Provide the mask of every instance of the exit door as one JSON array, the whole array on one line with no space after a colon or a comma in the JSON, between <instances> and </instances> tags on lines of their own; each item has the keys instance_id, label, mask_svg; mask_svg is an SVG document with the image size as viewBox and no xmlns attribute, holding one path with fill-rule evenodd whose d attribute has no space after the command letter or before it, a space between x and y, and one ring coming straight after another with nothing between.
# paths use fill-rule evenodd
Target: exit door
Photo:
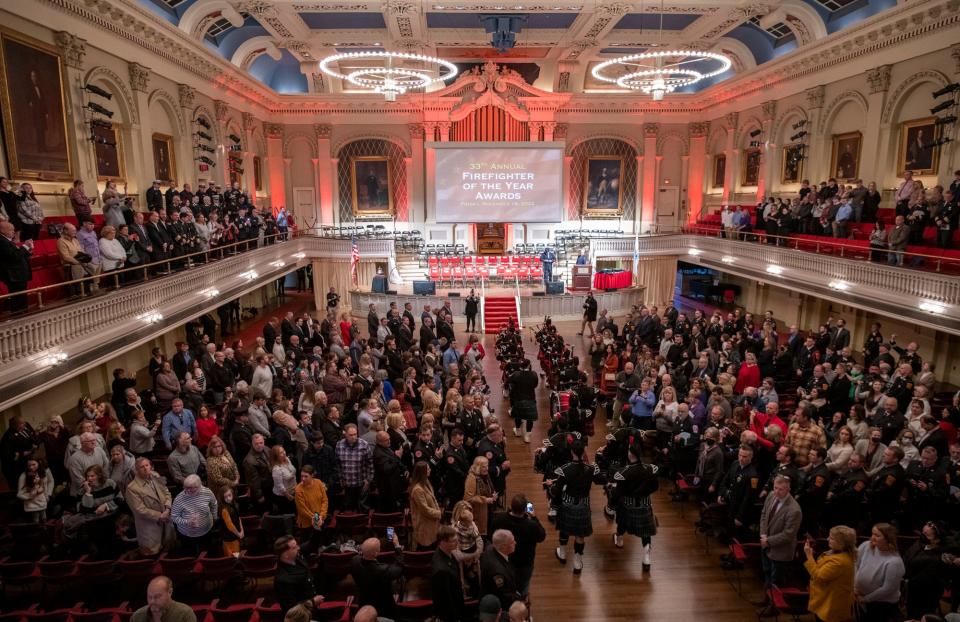
<instances>
[{"instance_id":1,"label":"exit door","mask_svg":"<svg viewBox=\"0 0 960 622\"><path fill-rule=\"evenodd\" d=\"M657 193L655 206L657 231L662 232L672 231L677 228L680 197L680 188L676 187L661 187Z\"/></svg>"}]
</instances>

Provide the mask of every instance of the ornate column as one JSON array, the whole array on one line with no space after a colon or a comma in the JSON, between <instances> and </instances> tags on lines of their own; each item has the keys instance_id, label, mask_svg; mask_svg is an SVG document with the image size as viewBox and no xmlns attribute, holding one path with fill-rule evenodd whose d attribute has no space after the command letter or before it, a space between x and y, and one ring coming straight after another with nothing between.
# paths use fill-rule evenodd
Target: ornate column
<instances>
[{"instance_id":1,"label":"ornate column","mask_svg":"<svg viewBox=\"0 0 960 622\"><path fill-rule=\"evenodd\" d=\"M313 178L315 202L313 206L314 210L309 217L309 226L312 228L320 227L322 223L322 217L320 203L320 174L319 167L321 160L318 156L317 158L311 158L311 168L313 172Z\"/></svg>"},{"instance_id":2,"label":"ornate column","mask_svg":"<svg viewBox=\"0 0 960 622\"><path fill-rule=\"evenodd\" d=\"M739 151L736 147L736 138L738 122L738 113L734 112L726 114L727 132L727 137L725 151L726 156L724 182L722 197L722 203L727 204L734 200L736 192L736 188L738 177L738 157Z\"/></svg>"},{"instance_id":3,"label":"ornate column","mask_svg":"<svg viewBox=\"0 0 960 622\"><path fill-rule=\"evenodd\" d=\"M571 216L574 211L571 206L570 190L571 178L572 157L565 155L562 173L562 197L563 207L562 220L579 217L579 212ZM568 125L564 123L557 123L553 129L553 141L565 142L568 129Z\"/></svg>"},{"instance_id":4,"label":"ornate column","mask_svg":"<svg viewBox=\"0 0 960 622\"><path fill-rule=\"evenodd\" d=\"M640 223L643 210L643 198L645 194L643 186L644 156L638 154L635 159L637 168L637 191L635 194L635 214L634 221L630 224L632 228L632 233L641 233Z\"/></svg>"},{"instance_id":5,"label":"ornate column","mask_svg":"<svg viewBox=\"0 0 960 622\"><path fill-rule=\"evenodd\" d=\"M809 171L804 177L813 180L827 179L830 175L829 169L831 158L829 151L831 144L831 137L820 133L821 117L825 96L825 87L821 85L807 90L805 94L808 116L806 129L808 133L808 141L807 157L805 161L809 166Z\"/></svg>"},{"instance_id":6,"label":"ornate column","mask_svg":"<svg viewBox=\"0 0 960 622\"><path fill-rule=\"evenodd\" d=\"M139 150L143 155L141 179L151 181L156 178L155 165L153 158L152 129L150 121L148 93L150 73L148 69L136 63L130 63L128 69L130 80L130 84L138 111L138 116L141 122L134 135L138 136ZM169 180L159 180L165 184ZM171 172L176 175L176 170Z\"/></svg>"},{"instance_id":7,"label":"ornate column","mask_svg":"<svg viewBox=\"0 0 960 622\"><path fill-rule=\"evenodd\" d=\"M179 102L186 125L185 134L188 148L191 154L191 160L187 167L185 181L191 183L196 190L199 174L199 167L196 158L202 155L209 155L209 154L198 152L195 148L196 141L195 134L196 129L194 125L194 107L196 92L192 87L182 84L178 84L178 92ZM208 177L212 178L213 171L209 171Z\"/></svg>"},{"instance_id":8,"label":"ornate column","mask_svg":"<svg viewBox=\"0 0 960 622\"><path fill-rule=\"evenodd\" d=\"M408 125L411 148L411 155L408 167L408 204L407 219L408 223L424 222L426 217L425 200L425 174L424 145L426 134L425 125L418 123L412 123Z\"/></svg>"},{"instance_id":9,"label":"ornate column","mask_svg":"<svg viewBox=\"0 0 960 622\"><path fill-rule=\"evenodd\" d=\"M689 150L689 159L686 189L688 209L685 220L689 224L695 223L702 215L704 199L704 181L707 163L706 159L706 144L709 131L709 122L692 122L688 124Z\"/></svg>"},{"instance_id":10,"label":"ornate column","mask_svg":"<svg viewBox=\"0 0 960 622\"><path fill-rule=\"evenodd\" d=\"M677 185L679 189L679 200L678 211L675 215L674 222L670 224L675 228L685 222L688 212L688 202L687 198L684 194L684 189L688 188L689 184L690 157L688 153L681 155L681 179Z\"/></svg>"},{"instance_id":11,"label":"ornate column","mask_svg":"<svg viewBox=\"0 0 960 622\"><path fill-rule=\"evenodd\" d=\"M58 31L55 35L56 44L63 55L66 68L66 75L63 83L65 110L68 119L67 142L66 148L73 151L75 166L74 174L76 178L95 182L87 184L87 188L96 189L96 182L97 177L96 164L89 141L90 129L87 125L83 109L85 104L81 89L84 84L83 71L84 65L83 60L86 53L86 40L65 31Z\"/></svg>"},{"instance_id":12,"label":"ornate column","mask_svg":"<svg viewBox=\"0 0 960 622\"><path fill-rule=\"evenodd\" d=\"M334 226L342 224L340 213L339 204L340 198L339 191L338 168L339 158L335 157L331 157L329 161L330 163L330 168L333 173L332 197L331 201L333 221Z\"/></svg>"},{"instance_id":13,"label":"ornate column","mask_svg":"<svg viewBox=\"0 0 960 622\"><path fill-rule=\"evenodd\" d=\"M288 177L283 157L283 126L275 123L265 123L264 129L267 145L267 165L270 187L270 204L275 214L282 207L287 207L288 214L293 214L293 206L287 204L288 198L286 188L286 181ZM294 215L297 226L303 227L308 225L299 215ZM219 109L216 114L219 116Z\"/></svg>"},{"instance_id":14,"label":"ornate column","mask_svg":"<svg viewBox=\"0 0 960 622\"><path fill-rule=\"evenodd\" d=\"M555 134L558 124L555 122L549 121L547 122L543 122L543 128L544 134L543 139L545 142L549 142L554 141Z\"/></svg>"},{"instance_id":15,"label":"ornate column","mask_svg":"<svg viewBox=\"0 0 960 622\"><path fill-rule=\"evenodd\" d=\"M878 182L878 187L882 188L882 172L884 168L881 164L881 151L885 151L884 146L889 144L888 138L890 129L889 124L884 129L882 122L882 113L886 100L891 78L891 65L884 65L865 72L869 87L868 106L865 128L880 128L881 132L873 131L864 132L860 160L858 176L867 181L874 180Z\"/></svg>"},{"instance_id":16,"label":"ornate column","mask_svg":"<svg viewBox=\"0 0 960 622\"><path fill-rule=\"evenodd\" d=\"M644 134L643 147L644 159L641 178L643 191L641 199L641 212L639 222L641 233L650 230L651 226L655 224L655 207L658 161L656 157L657 143L659 128L659 123L645 123L643 127Z\"/></svg>"},{"instance_id":17,"label":"ornate column","mask_svg":"<svg viewBox=\"0 0 960 622\"><path fill-rule=\"evenodd\" d=\"M254 154L253 149L253 137L255 126L261 122L251 113L245 111L242 115L243 144L244 150L242 153L242 167L244 171L242 187L246 190L250 197L254 197L256 193L256 189L253 171L254 170L253 159Z\"/></svg>"},{"instance_id":18,"label":"ornate column","mask_svg":"<svg viewBox=\"0 0 960 622\"><path fill-rule=\"evenodd\" d=\"M226 127L226 123L229 115L229 108L227 104L220 100L214 100L214 112L216 128L216 135L222 141L217 146L217 155L216 153L217 166L220 172L221 183L225 189L230 187L230 181L227 150L227 138L228 131Z\"/></svg>"},{"instance_id":19,"label":"ornate column","mask_svg":"<svg viewBox=\"0 0 960 622\"><path fill-rule=\"evenodd\" d=\"M437 122L437 126L439 127L440 137L440 142L449 142L450 130L452 123L448 121Z\"/></svg>"},{"instance_id":20,"label":"ornate column","mask_svg":"<svg viewBox=\"0 0 960 622\"><path fill-rule=\"evenodd\" d=\"M331 164L331 146L332 126L324 124L315 124L314 129L317 142L317 149L318 157L317 170L319 213L319 220L321 225L332 225L334 221L335 170Z\"/></svg>"},{"instance_id":21,"label":"ornate column","mask_svg":"<svg viewBox=\"0 0 960 622\"><path fill-rule=\"evenodd\" d=\"M762 104L762 122L760 138L761 160L756 195L756 200L759 201L771 191L779 181L773 169L778 161L776 146L771 140L772 125L776 115L776 101L767 101Z\"/></svg>"},{"instance_id":22,"label":"ornate column","mask_svg":"<svg viewBox=\"0 0 960 622\"><path fill-rule=\"evenodd\" d=\"M543 126L543 122L537 121L530 121L528 122L530 141L533 142L540 142L540 131Z\"/></svg>"}]
</instances>

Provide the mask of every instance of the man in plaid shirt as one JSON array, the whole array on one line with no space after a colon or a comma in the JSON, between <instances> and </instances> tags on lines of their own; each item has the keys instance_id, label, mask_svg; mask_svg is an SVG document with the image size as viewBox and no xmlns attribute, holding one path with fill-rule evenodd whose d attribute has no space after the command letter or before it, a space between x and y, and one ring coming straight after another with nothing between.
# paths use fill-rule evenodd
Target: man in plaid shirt
<instances>
[{"instance_id":1,"label":"man in plaid shirt","mask_svg":"<svg viewBox=\"0 0 960 622\"><path fill-rule=\"evenodd\" d=\"M809 413L810 405L802 402L795 409L794 421L790 426L784 444L794 449L796 453L795 464L800 467L805 466L808 461L809 450L827 446L825 431L818 425L811 421Z\"/></svg>"},{"instance_id":2,"label":"man in plaid shirt","mask_svg":"<svg viewBox=\"0 0 960 622\"><path fill-rule=\"evenodd\" d=\"M340 468L340 480L345 493L344 510L358 511L361 494L367 491L373 476L373 463L368 443L359 438L357 426L353 424L349 424L344 427L344 438L339 441L336 446L336 455Z\"/></svg>"}]
</instances>

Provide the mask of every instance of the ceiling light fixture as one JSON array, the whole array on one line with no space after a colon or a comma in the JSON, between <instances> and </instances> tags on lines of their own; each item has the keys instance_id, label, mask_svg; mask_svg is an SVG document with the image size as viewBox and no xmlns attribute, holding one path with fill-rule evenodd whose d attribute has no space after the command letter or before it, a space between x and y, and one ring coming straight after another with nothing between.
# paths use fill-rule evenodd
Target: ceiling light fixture
<instances>
[{"instance_id":1,"label":"ceiling light fixture","mask_svg":"<svg viewBox=\"0 0 960 622\"><path fill-rule=\"evenodd\" d=\"M387 101L395 101L397 97L413 89L424 88L433 83L445 81L457 76L458 68L452 63L443 59L419 54L382 51L365 51L336 54L323 59L319 65L321 71L329 76L341 79L362 88L366 88L384 95ZM339 69L333 70L334 64ZM348 66L354 62L356 66Z\"/></svg>"},{"instance_id":2,"label":"ceiling light fixture","mask_svg":"<svg viewBox=\"0 0 960 622\"><path fill-rule=\"evenodd\" d=\"M658 42L649 46L659 49L623 56L603 62L593 67L591 74L598 80L615 84L622 88L639 91L652 96L653 101L659 101L677 89L695 84L705 79L725 73L732 67L732 60L727 56L713 52L684 49L663 49L664 21L664 4L661 0ZM643 39L643 26L641 21L640 38ZM643 2L639 12L643 14Z\"/></svg>"}]
</instances>

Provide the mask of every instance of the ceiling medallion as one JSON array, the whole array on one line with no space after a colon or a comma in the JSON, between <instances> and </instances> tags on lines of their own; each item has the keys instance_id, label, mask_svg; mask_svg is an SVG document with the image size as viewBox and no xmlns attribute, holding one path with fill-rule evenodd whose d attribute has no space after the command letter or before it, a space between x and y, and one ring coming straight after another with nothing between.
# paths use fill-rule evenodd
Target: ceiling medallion
<instances>
[{"instance_id":1,"label":"ceiling medallion","mask_svg":"<svg viewBox=\"0 0 960 622\"><path fill-rule=\"evenodd\" d=\"M721 74L729 70L732 65L731 59L724 55L712 52L689 50L671 50L667 49L632 54L603 62L592 68L592 74L596 79L615 84L621 88L637 90L650 95L656 101L662 100L665 94Z\"/></svg>"},{"instance_id":2,"label":"ceiling medallion","mask_svg":"<svg viewBox=\"0 0 960 622\"><path fill-rule=\"evenodd\" d=\"M410 90L423 88L433 83L446 81L457 75L459 69L452 63L440 58L411 53L380 51L367 51L337 54L321 60L319 67L327 75L345 80L358 87L371 90L384 95L387 101L395 101L398 96ZM334 64L338 70L333 69Z\"/></svg>"}]
</instances>

